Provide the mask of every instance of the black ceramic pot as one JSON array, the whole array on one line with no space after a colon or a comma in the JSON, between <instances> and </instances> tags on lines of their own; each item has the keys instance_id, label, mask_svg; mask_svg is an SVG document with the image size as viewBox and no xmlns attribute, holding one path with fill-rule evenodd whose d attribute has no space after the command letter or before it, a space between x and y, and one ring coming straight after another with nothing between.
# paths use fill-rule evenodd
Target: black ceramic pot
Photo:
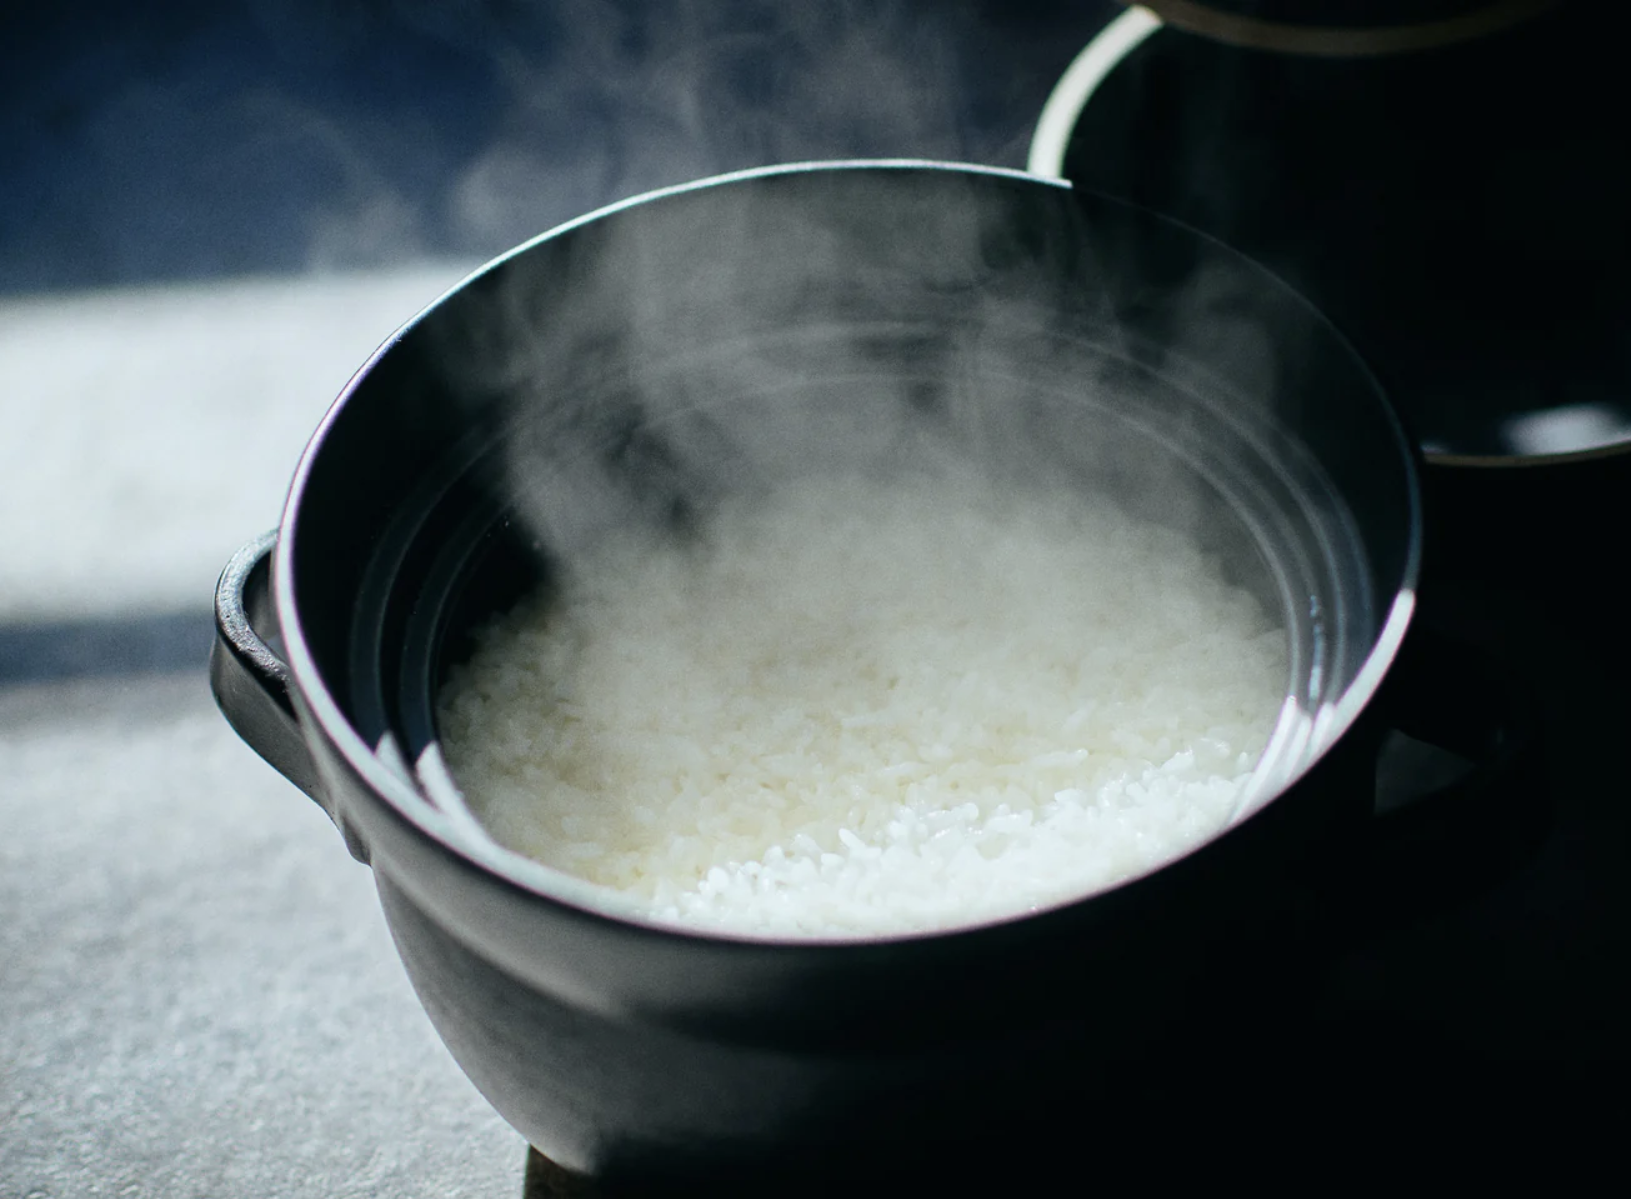
<instances>
[{"instance_id":1,"label":"black ceramic pot","mask_svg":"<svg viewBox=\"0 0 1631 1199\"><path fill-rule=\"evenodd\" d=\"M1631 204L1631 133L1624 119L1628 86L1616 40L1597 36L1593 5L1546 0L1362 3L1272 0L1161 4L1126 11L1087 46L1053 91L1031 146L1030 167L1171 215L1265 264L1318 306L1358 348L1411 428L1449 500L1470 508L1455 537L1491 528L1497 541L1539 507L1537 545L1566 529L1582 488L1562 468L1619 458L1619 493L1631 471L1631 371L1623 334L1631 315L1623 284L1631 259L1624 213ZM1509 477L1477 478L1477 472L1513 469Z\"/></svg>"},{"instance_id":2,"label":"black ceramic pot","mask_svg":"<svg viewBox=\"0 0 1631 1199\"><path fill-rule=\"evenodd\" d=\"M1116 1094L1155 1051L1197 1052L1239 1036L1244 1012L1273 1020L1299 1000L1277 969L1323 880L1367 834L1382 688L1411 624L1421 532L1414 451L1363 363L1317 312L1261 269L1199 234L1133 207L1015 172L931 164L865 163L760 170L657 193L597 213L529 243L469 278L395 335L351 381L302 457L279 530L241 552L221 578L213 678L222 709L252 746L321 803L374 874L394 939L425 1008L456 1059L503 1116L558 1165L607 1184L765 1179L818 1183L851 1172L856 1153L904 1167L951 1146L993 1145ZM866 940L782 942L700 934L654 924L610 895L496 847L465 813L435 745L434 690L474 625L536 584L613 521L694 522L721 492L826 471L887 468L922 452L971 458L1014 486L1107 488L1150 520L1182 523L1224 555L1236 580L1285 617L1292 664L1282 719L1261 768L1258 797L1223 834L1149 875L1047 911L947 933Z\"/></svg>"}]
</instances>

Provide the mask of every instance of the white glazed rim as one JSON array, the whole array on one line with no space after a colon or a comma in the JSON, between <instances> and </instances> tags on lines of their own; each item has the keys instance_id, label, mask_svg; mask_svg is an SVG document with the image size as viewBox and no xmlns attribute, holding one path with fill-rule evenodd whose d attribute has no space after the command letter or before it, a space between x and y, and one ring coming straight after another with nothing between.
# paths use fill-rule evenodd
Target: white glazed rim
<instances>
[{"instance_id":1,"label":"white glazed rim","mask_svg":"<svg viewBox=\"0 0 1631 1199\"><path fill-rule=\"evenodd\" d=\"M1062 178L1065 158L1071 135L1088 101L1103 81L1126 57L1163 24L1162 19L1147 8L1131 6L1102 29L1072 61L1049 96L1039 117L1029 152L1027 168L1030 173L1048 178Z\"/></svg>"}]
</instances>

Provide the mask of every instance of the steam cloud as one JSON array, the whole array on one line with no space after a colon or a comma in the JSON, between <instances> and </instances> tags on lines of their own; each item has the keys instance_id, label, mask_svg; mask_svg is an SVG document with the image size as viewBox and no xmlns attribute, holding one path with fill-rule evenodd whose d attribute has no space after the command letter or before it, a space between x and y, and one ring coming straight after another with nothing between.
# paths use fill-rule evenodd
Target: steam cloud
<instances>
[{"instance_id":1,"label":"steam cloud","mask_svg":"<svg viewBox=\"0 0 1631 1199\"><path fill-rule=\"evenodd\" d=\"M1038 181L931 171L868 170L771 175L683 193L580 226L489 273L416 331L416 349L473 426L500 430L482 483L554 569L565 569L612 527L668 537L702 525L719 495L765 493L809 475L953 472L969 465L1001 486L1099 490L1141 517L1184 531L1232 562L1234 578L1294 621L1290 593L1317 594L1340 634L1299 627L1294 640L1333 648L1319 670L1295 654L1303 688L1341 687L1363 658L1370 622L1359 554L1335 491L1277 420L1304 367L1267 334L1262 280L1232 268L1214 272L1187 233L1184 253L1143 256L1135 216L1114 217L1088 237L1070 197ZM953 29L971 10L949 6L932 19L898 5L732 6L726 19L700 1L631 8L581 0L561 6L567 32L550 64L510 63L513 116L453 189L462 221L488 236L548 209L575 217L604 199L737 168L836 157L971 157L958 112ZM1311 710L1329 696L1301 694Z\"/></svg>"},{"instance_id":2,"label":"steam cloud","mask_svg":"<svg viewBox=\"0 0 1631 1199\"><path fill-rule=\"evenodd\" d=\"M964 58L980 41L980 13L973 1L840 0L813 5L760 0L533 0L495 22L482 4L398 6L422 34L480 58L482 73L498 83L473 146L450 145L431 107L446 100L446 83L426 84L424 112L407 105L346 119L280 92L256 91L224 122L240 132L213 140L255 147L257 156L283 157L325 181L324 198L308 206L305 234L307 264L319 270L425 256L433 247L483 259L606 203L660 187L754 166L837 158L904 157L988 161L1019 158L1019 145L1029 133L1030 106L1018 105L1009 130L971 119L971 96L981 76ZM428 187L404 188L384 160L407 146L422 146Z\"/></svg>"},{"instance_id":3,"label":"steam cloud","mask_svg":"<svg viewBox=\"0 0 1631 1199\"><path fill-rule=\"evenodd\" d=\"M1184 534L1224 562L1225 575L1296 624L1291 594L1317 595L1316 611L1291 630L1297 699L1313 712L1358 669L1373 619L1341 503L1305 450L1272 426L1275 350L1241 302L1252 278L1187 268L1165 292L1136 252L1137 214L1118 230L1113 208L1091 237L1071 196L1039 181L923 168L851 168L764 175L683 192L614 213L539 244L479 281L424 331L448 392L495 435L484 482L551 576L568 576L611 535L663 542L710 534L710 515L722 499L770 503L793 482L858 478L1058 496L1082 491ZM1308 740L1283 733L1271 769L1296 770ZM1146 283L1162 294L1154 316L1135 312ZM1301 551L1323 539L1328 560L1314 562ZM1293 732L1304 721L1295 705L1282 718Z\"/></svg>"},{"instance_id":4,"label":"steam cloud","mask_svg":"<svg viewBox=\"0 0 1631 1199\"><path fill-rule=\"evenodd\" d=\"M726 4L679 0L637 5L600 0L564 0L552 7L557 33L551 53L540 59L501 49L498 64L508 95L507 113L496 136L469 165L452 189L453 221L463 237L482 245L512 241L616 198L731 170L794 161L866 157L976 158L999 148L977 145L960 113L968 79L957 54L976 18L968 2L932 5L851 0L817 5L744 0Z\"/></svg>"},{"instance_id":5,"label":"steam cloud","mask_svg":"<svg viewBox=\"0 0 1631 1199\"><path fill-rule=\"evenodd\" d=\"M644 525L661 538L703 517L721 493L763 491L810 473L891 475L975 466L1014 487L1098 489L1147 518L1216 540L1224 508L1184 460L1216 453L1216 438L1233 436L1208 406L1206 369L1223 369L1235 384L1234 403L1262 420L1274 385L1272 348L1246 311L1230 311L1243 281L1223 273L1185 272L1181 302L1165 296L1171 322L1156 326L1166 345L1126 337L1119 309L1137 298L1144 269L1132 239L1087 235L1067 194L1039 183L939 171L874 169L773 175L685 192L583 226L491 274L432 325L436 370L479 421L499 410L505 429L500 477L489 482L559 566L612 526ZM1170 351L1186 343L1207 367Z\"/></svg>"}]
</instances>

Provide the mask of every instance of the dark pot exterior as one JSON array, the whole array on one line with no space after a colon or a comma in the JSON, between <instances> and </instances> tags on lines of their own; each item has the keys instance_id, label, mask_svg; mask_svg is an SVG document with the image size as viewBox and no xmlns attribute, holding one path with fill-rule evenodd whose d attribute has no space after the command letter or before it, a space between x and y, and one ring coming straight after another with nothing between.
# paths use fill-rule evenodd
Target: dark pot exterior
<instances>
[{"instance_id":1,"label":"dark pot exterior","mask_svg":"<svg viewBox=\"0 0 1631 1199\"><path fill-rule=\"evenodd\" d=\"M1277 281L1195 233L1114 202L1013 172L900 163L776 169L677 190L599 214L528 245L456 289L385 346L349 386L306 451L278 535L271 585L300 738L315 765L309 786L374 872L385 913L414 987L452 1054L504 1118L561 1167L609 1183L832 1178L835 1145L900 1164L1005 1130L1030 1137L1048 1112L1115 1100L1152 1054L1206 1055L1244 1028L1297 1006L1296 976L1284 967L1329 871L1369 817L1378 722L1371 703L1410 622L1420 537L1415 455L1368 372L1333 329ZM494 445L512 447L537 433L523 422L551 396L627 378L626 363L665 362L787 325L793 308L778 303L813 279L843 293L811 323L882 330L884 373L902 373L896 353L967 365L968 330L1008 329L1011 310L979 308L993 293L1049 316L1049 338L1075 346L1062 361L1130 363L1154 382L1134 424L1233 496L1257 496L1261 583L1285 603L1302 664L1292 686L1302 739L1284 758L1278 794L1223 835L1148 876L1050 911L944 934L853 942L775 942L702 935L651 925L561 881L469 843L411 768L425 750L394 700L416 609L441 603L416 555L464 536L459 494ZM1106 416L1057 380L1039 429L1060 443ZM788 271L788 230L815 220L828 260ZM712 301L727 291L753 300L739 330L721 332ZM1006 370L1030 351L1029 334L990 334ZM603 426L553 422L552 436L604 438ZM659 459L688 487L685 461L672 455L635 462L644 479ZM620 287L629 293L610 322L593 308ZM940 413L915 382L902 406ZM775 279L771 292L749 277L754 262ZM1230 439L1234 465L1207 456ZM541 337L530 359L508 353ZM925 320L958 336L926 337ZM254 744L268 735L234 720Z\"/></svg>"}]
</instances>

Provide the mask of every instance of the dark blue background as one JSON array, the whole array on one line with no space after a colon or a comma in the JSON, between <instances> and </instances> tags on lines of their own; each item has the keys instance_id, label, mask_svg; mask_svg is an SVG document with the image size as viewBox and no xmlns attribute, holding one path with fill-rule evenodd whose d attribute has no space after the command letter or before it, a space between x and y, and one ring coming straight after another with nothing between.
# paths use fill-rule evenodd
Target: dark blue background
<instances>
[{"instance_id":1,"label":"dark blue background","mask_svg":"<svg viewBox=\"0 0 1631 1199\"><path fill-rule=\"evenodd\" d=\"M1066 4L907 0L810 6L759 0L612 3L608 0L243 0L237 3L164 2L145 5L97 1L32 7L0 19L0 293L384 263L423 255L486 258L578 212L643 189L779 159L919 154L1022 166L1026 140L1048 89L1083 42L1117 10L1105 0ZM915 122L899 105L902 85L933 91L917 100L932 116ZM682 122L673 100L691 93L702 105ZM830 95L835 114L813 112L810 89Z\"/></svg>"}]
</instances>

